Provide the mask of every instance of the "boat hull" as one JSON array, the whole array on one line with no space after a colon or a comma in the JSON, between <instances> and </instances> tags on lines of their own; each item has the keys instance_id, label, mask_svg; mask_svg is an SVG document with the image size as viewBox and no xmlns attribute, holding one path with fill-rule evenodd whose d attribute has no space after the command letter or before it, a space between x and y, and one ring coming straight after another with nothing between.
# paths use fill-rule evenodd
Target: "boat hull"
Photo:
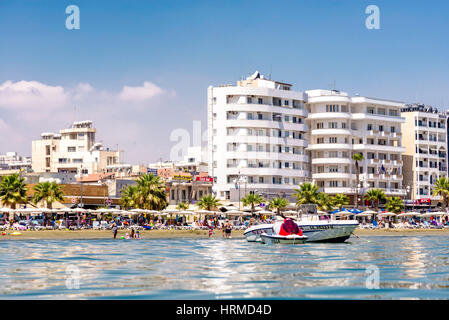
<instances>
[{"instance_id":1,"label":"boat hull","mask_svg":"<svg viewBox=\"0 0 449 320\"><path fill-rule=\"evenodd\" d=\"M291 235L289 236L269 235L265 233L264 233L260 235L261 241L261 242L267 244L302 244L306 242L307 238L306 236Z\"/></svg>"},{"instance_id":2,"label":"boat hull","mask_svg":"<svg viewBox=\"0 0 449 320\"><path fill-rule=\"evenodd\" d=\"M343 242L347 240L358 226L358 222L356 221L346 220L348 221L304 221L296 222L303 232L304 235L308 237L306 241L309 242ZM261 241L260 235L265 232L267 235L271 235L275 234L275 224L262 224L247 229L243 234L248 242L257 242Z\"/></svg>"}]
</instances>

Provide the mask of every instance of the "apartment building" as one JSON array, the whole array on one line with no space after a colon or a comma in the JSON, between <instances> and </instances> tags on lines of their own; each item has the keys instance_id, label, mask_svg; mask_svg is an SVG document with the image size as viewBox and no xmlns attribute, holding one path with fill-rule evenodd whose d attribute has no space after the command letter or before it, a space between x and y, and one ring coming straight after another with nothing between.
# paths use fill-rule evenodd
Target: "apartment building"
<instances>
[{"instance_id":1,"label":"apartment building","mask_svg":"<svg viewBox=\"0 0 449 320\"><path fill-rule=\"evenodd\" d=\"M26 157L18 155L17 152L6 152L6 154L2 155L0 153L0 170L15 170L29 172L31 171L31 157Z\"/></svg>"},{"instance_id":2,"label":"apartment building","mask_svg":"<svg viewBox=\"0 0 449 320\"><path fill-rule=\"evenodd\" d=\"M436 180L441 177L447 177L447 115L439 113L437 109L419 104L412 105L408 105L401 110L401 114L405 119L405 123L402 124L403 139L403 143L406 150L403 155L404 165L403 169L404 175L404 183L409 191L409 198L419 203L430 198L431 203L434 205L441 201L439 196L432 196L432 189Z\"/></svg>"},{"instance_id":3,"label":"apartment building","mask_svg":"<svg viewBox=\"0 0 449 320\"><path fill-rule=\"evenodd\" d=\"M96 130L93 126L91 121L81 121L72 123L70 128L60 130L58 134L49 132L41 134L41 139L32 141L32 169L36 172L82 173L87 174L106 172L108 166L113 165L120 164L120 152L111 150L104 148L102 144L95 141Z\"/></svg>"},{"instance_id":4,"label":"apartment building","mask_svg":"<svg viewBox=\"0 0 449 320\"><path fill-rule=\"evenodd\" d=\"M403 103L381 99L358 96L350 97L348 93L335 90L306 90L308 115L307 122L310 128L308 136L309 144L307 149L311 157L311 179L327 194L332 195L343 193L349 196L352 203L355 203L355 195L359 194L359 200L362 200L362 195L372 188L380 188L389 196L405 196L405 191L402 184L403 179L402 170L402 153L406 150L402 145L401 124L405 121L400 112ZM363 155L364 160L359 163L360 169L359 182L356 178L356 167L352 157L356 152Z\"/></svg>"},{"instance_id":5,"label":"apartment building","mask_svg":"<svg viewBox=\"0 0 449 320\"><path fill-rule=\"evenodd\" d=\"M240 81L235 85L209 86L208 91L208 129L209 175L214 178L213 192L220 198L236 201L247 193L252 192L261 194L268 199L279 196L290 197L295 187L306 180L309 175L308 163L309 159L305 151L307 144L306 135L308 128L306 122L307 112L305 108L305 93L292 91L292 84L267 79L257 71L252 76Z\"/></svg>"}]
</instances>

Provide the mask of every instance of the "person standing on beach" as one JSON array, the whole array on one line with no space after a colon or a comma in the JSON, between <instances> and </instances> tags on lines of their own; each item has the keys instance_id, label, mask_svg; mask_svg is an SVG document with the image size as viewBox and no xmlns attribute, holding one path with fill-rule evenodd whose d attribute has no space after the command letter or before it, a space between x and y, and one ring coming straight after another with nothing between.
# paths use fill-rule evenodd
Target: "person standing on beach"
<instances>
[{"instance_id":1,"label":"person standing on beach","mask_svg":"<svg viewBox=\"0 0 449 320\"><path fill-rule=\"evenodd\" d=\"M116 239L117 233L118 228L117 227L116 223L114 222L112 226L113 238Z\"/></svg>"}]
</instances>

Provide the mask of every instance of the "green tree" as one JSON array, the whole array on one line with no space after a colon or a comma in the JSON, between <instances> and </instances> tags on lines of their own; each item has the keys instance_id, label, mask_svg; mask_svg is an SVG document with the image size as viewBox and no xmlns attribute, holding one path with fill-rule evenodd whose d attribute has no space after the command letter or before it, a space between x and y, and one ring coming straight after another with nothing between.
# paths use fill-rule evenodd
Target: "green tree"
<instances>
[{"instance_id":1,"label":"green tree","mask_svg":"<svg viewBox=\"0 0 449 320\"><path fill-rule=\"evenodd\" d=\"M343 206L346 205L348 205L350 200L348 196L343 194L337 194L332 198L332 202L334 206L338 207L339 211L341 211Z\"/></svg>"},{"instance_id":2,"label":"green tree","mask_svg":"<svg viewBox=\"0 0 449 320\"><path fill-rule=\"evenodd\" d=\"M381 189L370 189L366 194L365 196L366 200L370 201L374 201L376 204L376 210L378 213L379 209L379 205L381 201L385 201L386 200L386 196L383 190Z\"/></svg>"},{"instance_id":3,"label":"green tree","mask_svg":"<svg viewBox=\"0 0 449 320\"><path fill-rule=\"evenodd\" d=\"M269 201L269 205L270 209L272 208L276 209L277 214L279 215L281 211L285 210L289 204L288 200L284 198L278 197L276 197Z\"/></svg>"},{"instance_id":4,"label":"green tree","mask_svg":"<svg viewBox=\"0 0 449 320\"><path fill-rule=\"evenodd\" d=\"M45 203L47 208L52 209L52 204L57 201L64 201L64 193L60 185L55 182L42 182L34 186L34 190L35 192L33 196L32 201L35 205L41 201Z\"/></svg>"},{"instance_id":5,"label":"green tree","mask_svg":"<svg viewBox=\"0 0 449 320\"><path fill-rule=\"evenodd\" d=\"M190 204L187 202L181 202L177 205L177 209L180 210L185 210L189 209Z\"/></svg>"},{"instance_id":6,"label":"green tree","mask_svg":"<svg viewBox=\"0 0 449 320\"><path fill-rule=\"evenodd\" d=\"M298 207L303 204L318 204L318 198L319 190L318 186L312 183L306 182L304 183L299 185L299 189L295 189L295 193L293 193L293 197L297 199L296 203Z\"/></svg>"},{"instance_id":7,"label":"green tree","mask_svg":"<svg viewBox=\"0 0 449 320\"><path fill-rule=\"evenodd\" d=\"M449 179L445 177L440 177L442 178L437 179L432 190L432 195L435 196L439 196L442 198L443 202L443 209L445 210L448 204L449 188Z\"/></svg>"},{"instance_id":8,"label":"green tree","mask_svg":"<svg viewBox=\"0 0 449 320\"><path fill-rule=\"evenodd\" d=\"M359 182L360 184L359 176L360 174L359 161L363 161L364 157L363 158L363 154L359 153L355 153L357 154L353 154L352 158L355 163L356 169L356 194L355 198L356 204L356 208L358 208L358 191L359 193L358 186Z\"/></svg>"},{"instance_id":9,"label":"green tree","mask_svg":"<svg viewBox=\"0 0 449 320\"><path fill-rule=\"evenodd\" d=\"M255 206L265 202L265 201L264 197L260 196L259 194L251 193L245 197L241 199L244 206L250 205L251 207L251 212L254 213L255 211Z\"/></svg>"},{"instance_id":10,"label":"green tree","mask_svg":"<svg viewBox=\"0 0 449 320\"><path fill-rule=\"evenodd\" d=\"M386 206L386 210L393 213L397 214L401 213L404 209L404 204L403 200L398 197L389 197L387 200Z\"/></svg>"},{"instance_id":11,"label":"green tree","mask_svg":"<svg viewBox=\"0 0 449 320\"><path fill-rule=\"evenodd\" d=\"M197 204L199 208L206 210L211 211L214 209L217 209L221 204L218 199L214 196L210 194L209 194L202 197Z\"/></svg>"},{"instance_id":12,"label":"green tree","mask_svg":"<svg viewBox=\"0 0 449 320\"><path fill-rule=\"evenodd\" d=\"M326 211L330 211L333 209L333 205L332 200L330 196L326 194L321 192L322 193L318 193L317 198L317 207L319 210Z\"/></svg>"},{"instance_id":13,"label":"green tree","mask_svg":"<svg viewBox=\"0 0 449 320\"><path fill-rule=\"evenodd\" d=\"M139 190L137 185L129 185L121 190L121 195L120 202L121 206L122 206L127 209L133 208L137 208L139 205L139 193L138 195Z\"/></svg>"},{"instance_id":14,"label":"green tree","mask_svg":"<svg viewBox=\"0 0 449 320\"><path fill-rule=\"evenodd\" d=\"M15 174L4 177L0 184L0 198L3 204L9 205L12 209L15 209L17 204L23 203L27 203L27 198L26 191L27 193L27 188L24 181L24 178L19 176L19 174Z\"/></svg>"},{"instance_id":15,"label":"green tree","mask_svg":"<svg viewBox=\"0 0 449 320\"><path fill-rule=\"evenodd\" d=\"M165 189L165 184L159 176L155 176L152 174L146 174L137 179L137 186L138 190L137 194L138 204L139 208L151 210L162 210L167 207L167 195Z\"/></svg>"}]
</instances>

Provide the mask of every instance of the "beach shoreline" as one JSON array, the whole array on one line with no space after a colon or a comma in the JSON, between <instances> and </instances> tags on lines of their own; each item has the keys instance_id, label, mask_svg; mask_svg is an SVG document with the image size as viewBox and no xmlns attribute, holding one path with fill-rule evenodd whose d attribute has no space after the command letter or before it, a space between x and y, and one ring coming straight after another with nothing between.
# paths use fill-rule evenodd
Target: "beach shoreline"
<instances>
[{"instance_id":1,"label":"beach shoreline","mask_svg":"<svg viewBox=\"0 0 449 320\"><path fill-rule=\"evenodd\" d=\"M21 235L11 235L14 231L6 231L7 235L0 236L0 240L84 240L109 239L113 238L111 230L54 230L32 231L19 231ZM411 230L387 229L372 230L362 229L355 229L354 236L402 236L425 235L440 235L449 236L449 228L445 229L409 229ZM209 234L208 230L145 230L140 231L141 239L176 239L181 238L192 239L209 239ZM244 239L243 230L232 230L232 239ZM210 238L223 239L221 230L216 230L214 235ZM128 230L118 230L117 239L121 239L122 236L125 236Z\"/></svg>"}]
</instances>

